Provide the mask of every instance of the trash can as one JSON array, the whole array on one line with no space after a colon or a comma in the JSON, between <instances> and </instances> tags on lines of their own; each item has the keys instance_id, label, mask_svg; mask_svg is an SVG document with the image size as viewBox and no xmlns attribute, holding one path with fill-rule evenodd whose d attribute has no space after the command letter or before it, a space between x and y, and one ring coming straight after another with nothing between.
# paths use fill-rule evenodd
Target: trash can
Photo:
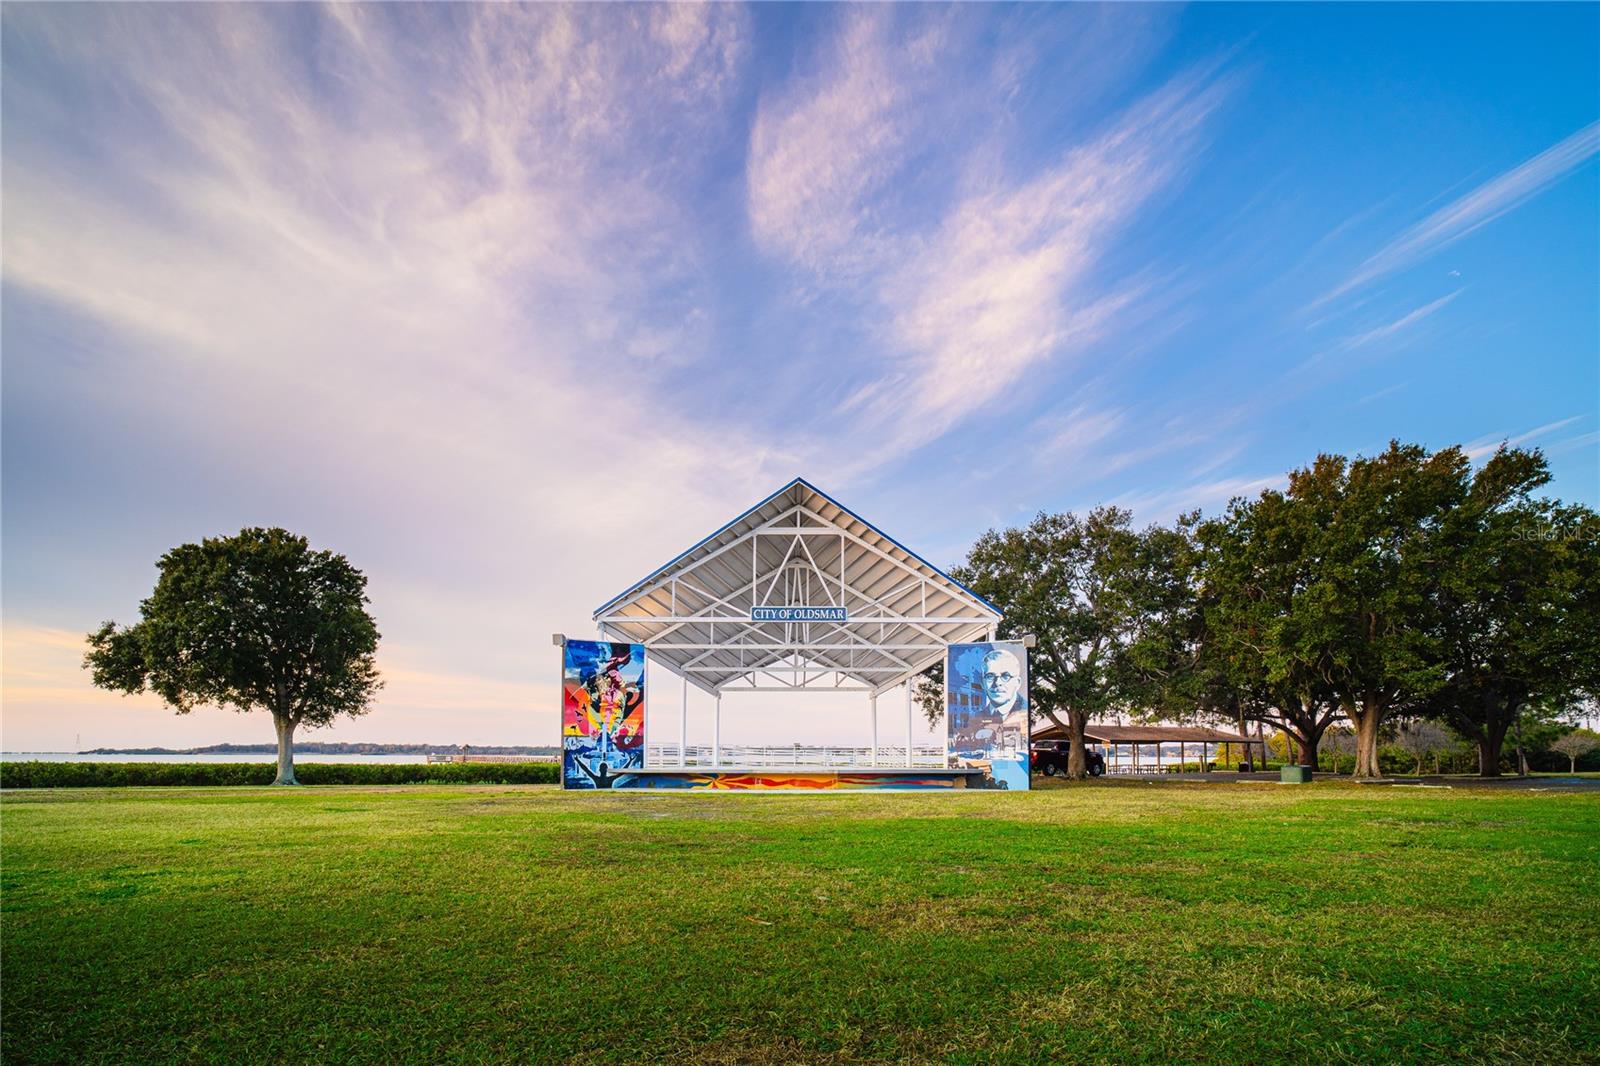
<instances>
[{"instance_id":1,"label":"trash can","mask_svg":"<svg viewBox=\"0 0 1600 1066\"><path fill-rule=\"evenodd\" d=\"M1287 765L1281 768L1280 783L1291 783L1300 784L1309 783L1312 779L1312 767L1308 765Z\"/></svg>"}]
</instances>

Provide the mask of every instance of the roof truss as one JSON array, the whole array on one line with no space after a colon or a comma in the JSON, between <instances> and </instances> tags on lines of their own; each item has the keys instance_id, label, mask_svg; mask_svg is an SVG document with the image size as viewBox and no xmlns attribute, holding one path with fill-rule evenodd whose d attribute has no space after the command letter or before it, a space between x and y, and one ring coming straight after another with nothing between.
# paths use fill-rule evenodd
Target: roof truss
<instances>
[{"instance_id":1,"label":"roof truss","mask_svg":"<svg viewBox=\"0 0 1600 1066\"><path fill-rule=\"evenodd\" d=\"M947 644L987 639L1002 617L994 607L807 482L797 479L594 612L602 636L645 644L653 659L710 693L733 687L787 689L850 688L879 691L898 685L941 659ZM752 616L756 607L844 608L845 620L761 621Z\"/></svg>"}]
</instances>

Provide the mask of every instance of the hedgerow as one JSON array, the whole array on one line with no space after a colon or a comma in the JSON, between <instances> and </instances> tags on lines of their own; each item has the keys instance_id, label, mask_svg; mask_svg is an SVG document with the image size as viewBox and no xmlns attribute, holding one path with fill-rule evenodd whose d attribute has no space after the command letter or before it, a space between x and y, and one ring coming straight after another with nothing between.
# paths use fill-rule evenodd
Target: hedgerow
<instances>
[{"instance_id":1,"label":"hedgerow","mask_svg":"<svg viewBox=\"0 0 1600 1066\"><path fill-rule=\"evenodd\" d=\"M20 761L0 763L0 788L55 788L78 787L271 785L277 769L273 763L130 763ZM333 764L327 763L301 763L294 768L298 780L305 785L356 785L446 783L469 784L555 784L558 780L558 767L551 763Z\"/></svg>"}]
</instances>

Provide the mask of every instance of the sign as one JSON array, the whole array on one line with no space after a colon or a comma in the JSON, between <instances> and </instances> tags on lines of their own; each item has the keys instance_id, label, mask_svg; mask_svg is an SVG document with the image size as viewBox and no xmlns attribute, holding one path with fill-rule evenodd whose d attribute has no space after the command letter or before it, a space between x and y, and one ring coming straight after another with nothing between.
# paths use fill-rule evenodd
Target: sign
<instances>
[{"instance_id":1,"label":"sign","mask_svg":"<svg viewBox=\"0 0 1600 1066\"><path fill-rule=\"evenodd\" d=\"M848 608L842 606L812 607L808 606L752 606L749 619L753 622L848 622Z\"/></svg>"}]
</instances>

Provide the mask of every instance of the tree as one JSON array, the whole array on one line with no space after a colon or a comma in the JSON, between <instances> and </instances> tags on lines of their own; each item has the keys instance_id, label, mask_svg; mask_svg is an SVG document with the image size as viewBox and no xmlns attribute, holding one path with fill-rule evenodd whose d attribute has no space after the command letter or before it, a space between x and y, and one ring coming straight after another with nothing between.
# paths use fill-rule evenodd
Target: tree
<instances>
[{"instance_id":1,"label":"tree","mask_svg":"<svg viewBox=\"0 0 1600 1066\"><path fill-rule=\"evenodd\" d=\"M1333 763L1333 772L1336 776L1341 772L1342 760L1345 755L1355 756L1358 751L1358 735L1352 727L1344 724L1338 724L1331 727L1322 737L1319 752L1331 756Z\"/></svg>"},{"instance_id":2,"label":"tree","mask_svg":"<svg viewBox=\"0 0 1600 1066\"><path fill-rule=\"evenodd\" d=\"M375 662L379 631L366 609L365 577L340 554L310 550L306 539L279 529L250 528L233 537L217 537L171 549L158 561L159 577L152 595L140 604L141 621L122 629L108 621L90 636L85 662L96 686L129 694L151 690L180 715L208 703L246 712L265 708L273 716L278 746L277 784L294 784L293 739L296 728L326 726L338 716L364 714L381 684Z\"/></svg>"},{"instance_id":3,"label":"tree","mask_svg":"<svg viewBox=\"0 0 1600 1066\"><path fill-rule=\"evenodd\" d=\"M1432 722L1420 719L1401 723L1396 735L1396 744L1416 759L1415 774L1420 775L1424 772L1425 759L1432 756L1437 773L1441 757L1462 750L1458 739L1449 732Z\"/></svg>"},{"instance_id":4,"label":"tree","mask_svg":"<svg viewBox=\"0 0 1600 1066\"><path fill-rule=\"evenodd\" d=\"M1552 750L1569 758L1570 765L1569 772L1575 773L1577 760L1587 754L1600 748L1600 733L1586 729L1576 729L1557 738L1550 746Z\"/></svg>"},{"instance_id":5,"label":"tree","mask_svg":"<svg viewBox=\"0 0 1600 1066\"><path fill-rule=\"evenodd\" d=\"M1137 627L1139 609L1128 580L1138 551L1138 536L1129 529L1130 513L1113 507L1100 507L1081 519L1072 513L1040 514L1024 528L986 532L972 547L964 564L952 570L952 576L999 607L1004 615L1001 638L1035 634L1038 648L1030 660L1030 716L1045 717L1064 729L1069 738L1068 777L1087 777L1084 731L1090 719L1116 705L1118 662Z\"/></svg>"},{"instance_id":6,"label":"tree","mask_svg":"<svg viewBox=\"0 0 1600 1066\"><path fill-rule=\"evenodd\" d=\"M1446 723L1478 747L1480 774L1498 777L1505 738L1528 707L1544 704L1565 707L1600 692L1600 518L1587 508L1531 496L1550 479L1540 453L1502 448L1474 474L1466 500L1447 515L1438 532L1437 571L1431 615L1437 628L1435 651L1441 682L1416 709Z\"/></svg>"},{"instance_id":7,"label":"tree","mask_svg":"<svg viewBox=\"0 0 1600 1066\"><path fill-rule=\"evenodd\" d=\"M1198 576L1195 581L1197 622L1192 685L1202 707L1212 713L1256 721L1283 732L1295 750L1290 755L1316 768L1322 735L1342 714L1332 683L1332 664L1325 648L1304 638L1299 620L1304 592L1317 580L1317 560L1304 549L1309 516L1280 493L1269 491L1256 500L1234 499L1223 516L1200 523L1195 530Z\"/></svg>"},{"instance_id":8,"label":"tree","mask_svg":"<svg viewBox=\"0 0 1600 1066\"><path fill-rule=\"evenodd\" d=\"M1392 442L1384 452L1369 458L1322 455L1310 466L1290 473L1286 492L1264 491L1258 500L1235 506L1216 545L1241 557L1223 575L1246 584L1232 593L1232 624L1244 626L1266 661L1268 685L1288 683L1292 690L1282 697L1305 706L1324 701L1333 703L1352 726L1356 777L1380 777L1377 758L1379 730L1389 714L1437 686L1440 672L1429 654L1433 634L1427 619L1437 548L1434 535L1443 515L1466 495L1466 456L1454 447L1431 455L1420 447ZM1300 729L1314 731L1324 715L1303 714Z\"/></svg>"}]
</instances>

